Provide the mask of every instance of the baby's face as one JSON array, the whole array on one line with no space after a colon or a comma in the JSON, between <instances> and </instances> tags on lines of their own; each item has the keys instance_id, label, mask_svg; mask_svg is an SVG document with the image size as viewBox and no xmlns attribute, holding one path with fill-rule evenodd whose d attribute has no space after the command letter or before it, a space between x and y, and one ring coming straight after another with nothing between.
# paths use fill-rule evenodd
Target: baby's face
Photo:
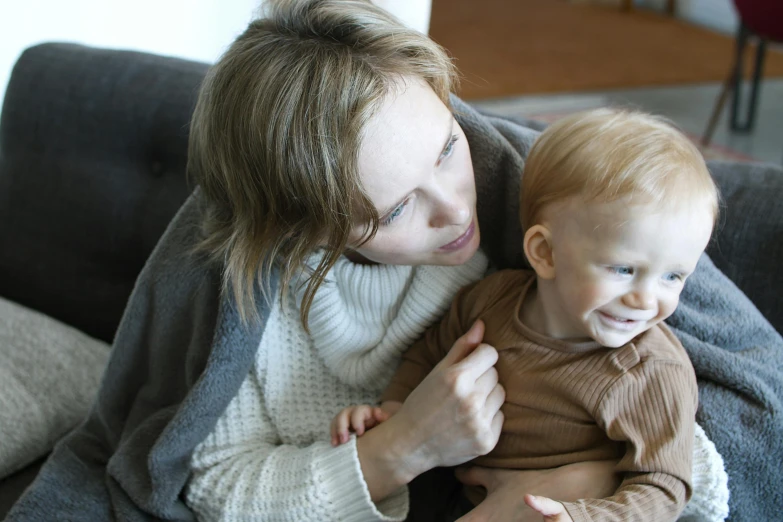
<instances>
[{"instance_id":1,"label":"baby's face","mask_svg":"<svg viewBox=\"0 0 783 522\"><path fill-rule=\"evenodd\" d=\"M606 204L586 204L576 201L565 202L556 213L550 213L555 272L555 278L550 282L560 309L556 336L562 338L591 338L605 346L618 347L670 316L675 310L686 279L693 271L710 238L714 218L706 205L689 208L663 210L653 205L630 204L626 199Z\"/></svg>"}]
</instances>

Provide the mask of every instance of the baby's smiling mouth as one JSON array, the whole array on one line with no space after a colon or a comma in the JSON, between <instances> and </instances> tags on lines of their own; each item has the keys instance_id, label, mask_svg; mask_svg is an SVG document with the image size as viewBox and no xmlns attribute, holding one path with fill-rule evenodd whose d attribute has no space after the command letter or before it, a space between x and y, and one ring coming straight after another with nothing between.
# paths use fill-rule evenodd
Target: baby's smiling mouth
<instances>
[{"instance_id":1,"label":"baby's smiling mouth","mask_svg":"<svg viewBox=\"0 0 783 522\"><path fill-rule=\"evenodd\" d=\"M602 311L598 311L599 317L603 323L611 327L623 330L630 330L637 326L643 320L632 319L620 317Z\"/></svg>"}]
</instances>

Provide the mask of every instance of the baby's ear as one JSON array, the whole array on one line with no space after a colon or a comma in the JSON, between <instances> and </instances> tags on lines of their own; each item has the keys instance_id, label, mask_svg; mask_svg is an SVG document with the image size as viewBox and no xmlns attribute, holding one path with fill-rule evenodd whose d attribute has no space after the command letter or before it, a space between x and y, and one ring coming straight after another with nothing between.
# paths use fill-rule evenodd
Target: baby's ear
<instances>
[{"instance_id":1,"label":"baby's ear","mask_svg":"<svg viewBox=\"0 0 783 522\"><path fill-rule=\"evenodd\" d=\"M524 235L523 244L524 251L530 264L540 278L545 279L553 279L555 276L554 257L552 247L550 230L546 227L540 224L536 224L529 228Z\"/></svg>"}]
</instances>

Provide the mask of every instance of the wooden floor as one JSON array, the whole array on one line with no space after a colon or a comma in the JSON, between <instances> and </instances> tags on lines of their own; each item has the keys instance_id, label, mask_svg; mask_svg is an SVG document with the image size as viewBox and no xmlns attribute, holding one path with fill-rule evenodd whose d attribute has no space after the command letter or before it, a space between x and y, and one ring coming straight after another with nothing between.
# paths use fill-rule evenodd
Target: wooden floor
<instances>
[{"instance_id":1,"label":"wooden floor","mask_svg":"<svg viewBox=\"0 0 783 522\"><path fill-rule=\"evenodd\" d=\"M615 7L572 3L564 0L433 0L430 35L452 53L463 76L461 95L468 100L519 95L687 84L724 80L735 52L733 38L651 11L637 10L629 13ZM766 76L775 77L783 76L783 52L767 52Z\"/></svg>"}]
</instances>

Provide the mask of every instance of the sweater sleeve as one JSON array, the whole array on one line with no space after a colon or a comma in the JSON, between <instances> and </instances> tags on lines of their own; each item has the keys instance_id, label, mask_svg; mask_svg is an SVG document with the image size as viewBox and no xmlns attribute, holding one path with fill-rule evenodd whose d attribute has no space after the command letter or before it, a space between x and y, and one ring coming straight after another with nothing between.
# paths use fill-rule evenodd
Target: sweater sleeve
<instances>
[{"instance_id":1,"label":"sweater sleeve","mask_svg":"<svg viewBox=\"0 0 783 522\"><path fill-rule=\"evenodd\" d=\"M617 471L623 473L624 479L614 496L603 499L585 499L564 504L574 521L617 521L634 520L675 521L691 495L691 476L697 391L695 377L692 368L678 361L658 360L639 364L615 382L605 394L598 407L595 420L604 427L610 439L626 442L626 452L618 465Z\"/></svg>"},{"instance_id":2,"label":"sweater sleeve","mask_svg":"<svg viewBox=\"0 0 783 522\"><path fill-rule=\"evenodd\" d=\"M185 491L186 502L201 521L231 520L235 522L247 520L262 521L298 522L304 520L335 521L402 521L408 512L408 492L405 486L378 503L373 503L361 470L354 437L347 443L335 448L325 441L318 441L305 446L282 444L273 423L264 406L261 384L255 374L251 372L209 436L198 446L191 460L192 474Z\"/></svg>"}]
</instances>

